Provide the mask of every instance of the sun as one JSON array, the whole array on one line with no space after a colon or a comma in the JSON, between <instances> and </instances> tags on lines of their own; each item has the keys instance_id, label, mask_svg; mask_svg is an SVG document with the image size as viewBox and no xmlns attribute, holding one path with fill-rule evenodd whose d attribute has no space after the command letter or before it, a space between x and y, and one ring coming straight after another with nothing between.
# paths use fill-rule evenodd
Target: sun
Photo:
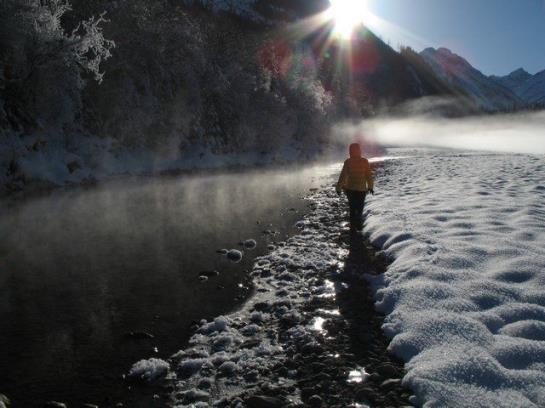
<instances>
[{"instance_id":1,"label":"sun","mask_svg":"<svg viewBox=\"0 0 545 408\"><path fill-rule=\"evenodd\" d=\"M331 5L328 11L329 17L333 20L335 25L334 32L341 37L345 39L349 39L356 28L364 22L369 13L368 8L367 0L329 0Z\"/></svg>"}]
</instances>

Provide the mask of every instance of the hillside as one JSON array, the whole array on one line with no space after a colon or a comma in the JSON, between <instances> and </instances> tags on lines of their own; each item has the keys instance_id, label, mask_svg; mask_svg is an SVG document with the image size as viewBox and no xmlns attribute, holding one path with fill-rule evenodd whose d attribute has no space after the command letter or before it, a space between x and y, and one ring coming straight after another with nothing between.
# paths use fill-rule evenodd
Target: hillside
<instances>
[{"instance_id":1,"label":"hillside","mask_svg":"<svg viewBox=\"0 0 545 408\"><path fill-rule=\"evenodd\" d=\"M137 173L157 173L175 170L227 166L234 162L254 165L317 155L328 144L330 125L342 119L361 119L389 109L408 100L433 95L454 95L452 88L433 72L422 68L422 63L397 52L364 27L352 43L352 57L347 59L343 43L325 41L331 32L331 25L326 24L302 35L293 35L292 27L323 8L324 2L292 1L191 1L177 2L169 0L101 1L74 0L70 3L11 0L0 5L0 68L0 122L3 141L0 147L0 182L4 193L22 190L33 184L49 186L86 182L116 174Z\"/></svg>"},{"instance_id":2,"label":"hillside","mask_svg":"<svg viewBox=\"0 0 545 408\"><path fill-rule=\"evenodd\" d=\"M451 86L461 89L483 110L492 112L497 111L510 111L519 109L524 107L525 103L520 97L511 90L502 84L491 79L475 68L465 59L445 48L433 49L435 48L428 48L423 51L420 54L430 66L437 75Z\"/></svg>"},{"instance_id":3,"label":"hillside","mask_svg":"<svg viewBox=\"0 0 545 408\"><path fill-rule=\"evenodd\" d=\"M509 89L513 92L529 107L541 108L545 106L545 70L541 71L534 75L530 74L521 68L504 77L492 76L490 78L497 83Z\"/></svg>"}]
</instances>

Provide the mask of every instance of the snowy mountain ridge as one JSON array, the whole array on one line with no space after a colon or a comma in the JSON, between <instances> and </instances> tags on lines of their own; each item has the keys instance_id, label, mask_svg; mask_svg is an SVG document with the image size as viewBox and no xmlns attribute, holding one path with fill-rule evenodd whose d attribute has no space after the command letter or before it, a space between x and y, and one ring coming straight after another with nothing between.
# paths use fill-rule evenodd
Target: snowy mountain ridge
<instances>
[{"instance_id":1,"label":"snowy mountain ridge","mask_svg":"<svg viewBox=\"0 0 545 408\"><path fill-rule=\"evenodd\" d=\"M526 103L515 92L503 84L493 80L475 68L465 59L446 48L439 48L437 49L429 47L422 51L420 55L430 66L433 69L434 73L450 85L462 89L481 108L488 111L505 111L514 110L523 107Z\"/></svg>"},{"instance_id":2,"label":"snowy mountain ridge","mask_svg":"<svg viewBox=\"0 0 545 408\"><path fill-rule=\"evenodd\" d=\"M512 91L529 106L545 106L545 70L532 75L523 69L519 68L508 75L502 77L496 76L491 76L490 79Z\"/></svg>"}]
</instances>

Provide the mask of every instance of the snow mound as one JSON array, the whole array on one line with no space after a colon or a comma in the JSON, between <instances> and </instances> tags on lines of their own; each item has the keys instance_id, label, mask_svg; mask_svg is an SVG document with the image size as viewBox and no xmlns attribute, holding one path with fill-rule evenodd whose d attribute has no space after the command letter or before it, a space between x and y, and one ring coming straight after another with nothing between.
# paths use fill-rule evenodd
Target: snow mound
<instances>
[{"instance_id":1,"label":"snow mound","mask_svg":"<svg viewBox=\"0 0 545 408\"><path fill-rule=\"evenodd\" d=\"M545 258L545 192L542 186L545 179L545 158L517 155L435 154L393 162L377 176L381 192L368 203L366 229L372 243L393 260L385 276L368 278L376 290L376 308L387 315L383 329L392 339L390 350L406 361L408 373L403 382L415 391L418 404L429 406L457 406L533 407L545 406Z\"/></svg>"},{"instance_id":2,"label":"snow mound","mask_svg":"<svg viewBox=\"0 0 545 408\"><path fill-rule=\"evenodd\" d=\"M152 358L147 360L142 360L134 364L131 369L129 373L129 377L147 381L151 382L163 377L164 377L168 374L170 367L169 363L163 360L155 358Z\"/></svg>"}]
</instances>

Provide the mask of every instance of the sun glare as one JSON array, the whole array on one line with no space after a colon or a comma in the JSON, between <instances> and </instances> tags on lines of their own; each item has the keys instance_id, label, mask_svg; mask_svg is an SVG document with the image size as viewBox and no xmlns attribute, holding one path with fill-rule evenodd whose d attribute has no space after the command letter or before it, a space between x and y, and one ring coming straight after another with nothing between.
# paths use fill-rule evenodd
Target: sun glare
<instances>
[{"instance_id":1,"label":"sun glare","mask_svg":"<svg viewBox=\"0 0 545 408\"><path fill-rule=\"evenodd\" d=\"M331 5L329 11L330 18L334 21L335 27L335 33L345 39L350 38L355 29L364 22L368 14L368 7L367 0L330 0Z\"/></svg>"}]
</instances>

